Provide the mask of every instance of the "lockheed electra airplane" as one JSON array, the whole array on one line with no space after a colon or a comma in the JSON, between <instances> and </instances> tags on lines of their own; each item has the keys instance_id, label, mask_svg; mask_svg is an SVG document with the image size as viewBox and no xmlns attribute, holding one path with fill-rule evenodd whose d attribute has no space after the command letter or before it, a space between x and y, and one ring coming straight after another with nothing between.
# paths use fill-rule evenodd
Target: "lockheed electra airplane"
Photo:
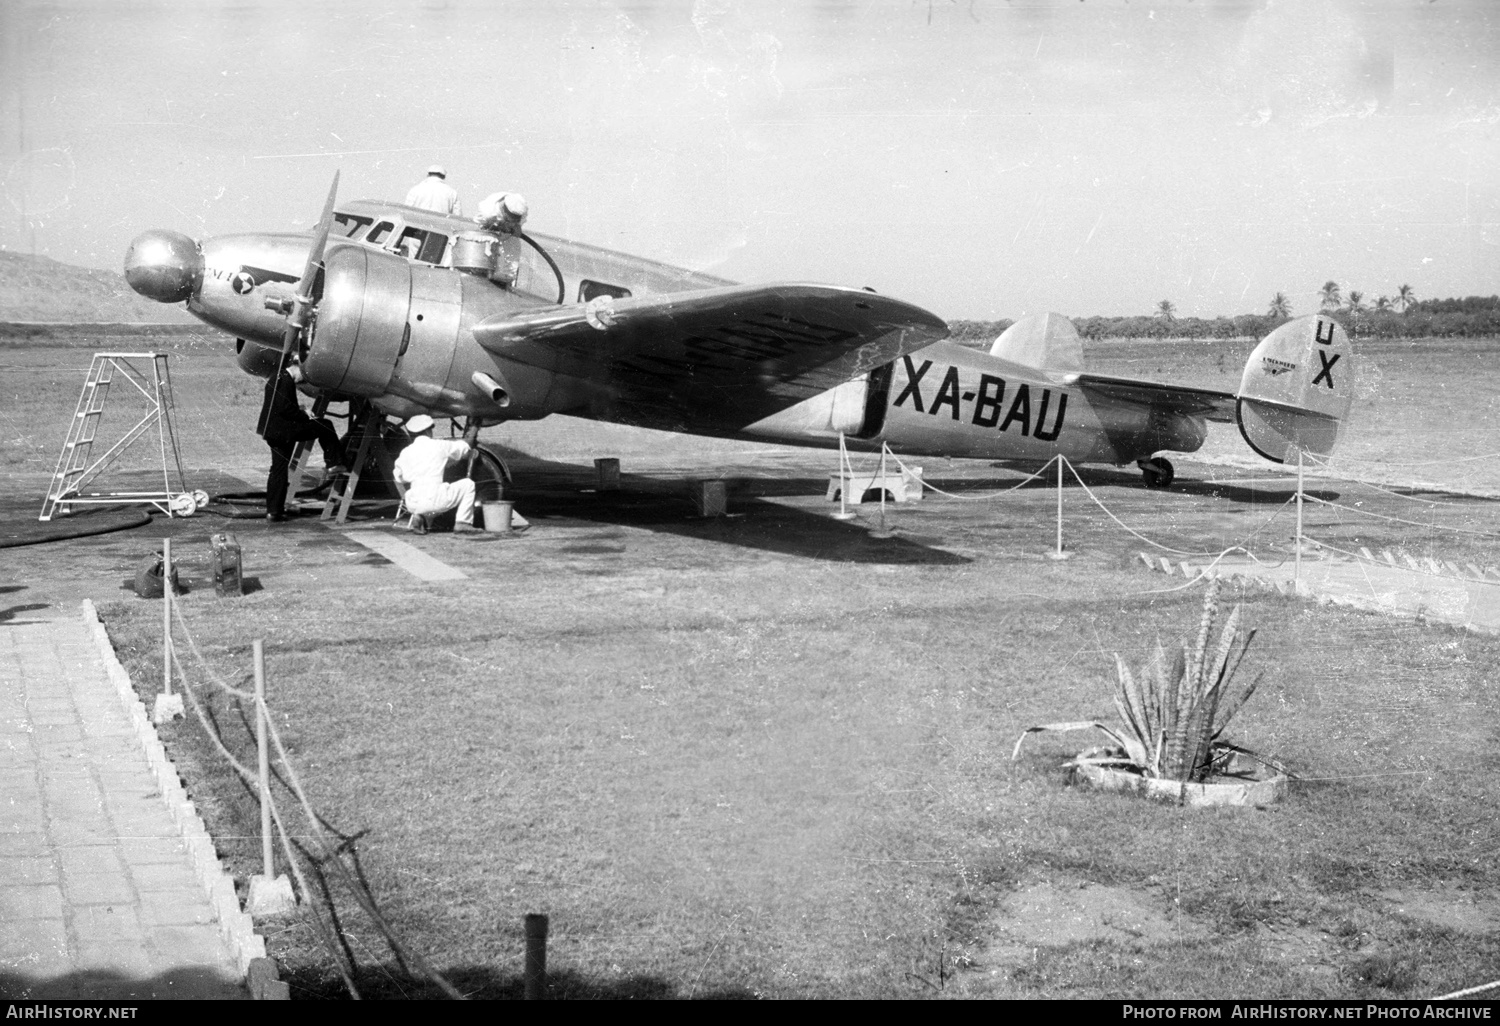
<instances>
[{"instance_id":1,"label":"lockheed electra airplane","mask_svg":"<svg viewBox=\"0 0 1500 1026\"><path fill-rule=\"evenodd\" d=\"M1343 328L1329 317L1311 316L1289 321L1266 336L1249 357L1237 394L1087 373L1077 330L1065 317L1050 313L1016 321L985 352L947 341L948 326L927 310L863 289L802 283L749 285L539 233L480 231L474 222L384 201L336 202L337 176L314 232L228 235L197 241L173 230L147 230L128 248L124 274L135 291L164 303L182 303L201 320L234 336L239 366L268 377L285 351L298 354L313 392L403 419L421 412L462 420L472 439L482 426L561 414L683 433L779 443L877 451L1041 463L1060 453L1075 463L1138 464L1149 487L1169 486L1174 468L1161 452L1194 452L1205 442L1208 421L1235 422L1252 450L1275 462L1332 451L1352 397L1351 348Z\"/></svg>"}]
</instances>

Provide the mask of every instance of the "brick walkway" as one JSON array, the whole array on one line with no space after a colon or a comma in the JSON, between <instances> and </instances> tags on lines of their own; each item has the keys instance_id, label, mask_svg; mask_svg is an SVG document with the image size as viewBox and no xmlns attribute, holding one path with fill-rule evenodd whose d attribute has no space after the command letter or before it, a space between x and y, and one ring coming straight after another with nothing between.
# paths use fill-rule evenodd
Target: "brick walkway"
<instances>
[{"instance_id":1,"label":"brick walkway","mask_svg":"<svg viewBox=\"0 0 1500 1026\"><path fill-rule=\"evenodd\" d=\"M196 875L178 827L172 819L115 686L77 609L52 607L0 617L0 998L244 998L235 961L221 936L214 909Z\"/></svg>"}]
</instances>

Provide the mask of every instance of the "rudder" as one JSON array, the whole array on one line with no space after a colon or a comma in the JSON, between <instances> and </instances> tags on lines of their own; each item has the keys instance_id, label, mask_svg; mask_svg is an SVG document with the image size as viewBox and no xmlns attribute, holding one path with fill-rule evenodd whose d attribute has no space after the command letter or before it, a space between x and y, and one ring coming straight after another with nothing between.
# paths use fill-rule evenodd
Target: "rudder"
<instances>
[{"instance_id":1,"label":"rudder","mask_svg":"<svg viewBox=\"0 0 1500 1026\"><path fill-rule=\"evenodd\" d=\"M1298 451L1317 456L1329 455L1337 443L1353 397L1353 349L1344 328L1329 316L1310 315L1287 322L1265 337L1247 360L1237 398L1237 418L1242 435L1253 450L1270 461L1285 463L1296 459Z\"/></svg>"}]
</instances>

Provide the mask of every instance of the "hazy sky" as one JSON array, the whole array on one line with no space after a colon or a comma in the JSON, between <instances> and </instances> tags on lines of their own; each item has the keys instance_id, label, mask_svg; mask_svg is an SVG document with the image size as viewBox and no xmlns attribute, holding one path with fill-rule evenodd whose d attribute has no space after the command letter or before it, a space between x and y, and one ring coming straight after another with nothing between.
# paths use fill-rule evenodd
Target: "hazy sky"
<instances>
[{"instance_id":1,"label":"hazy sky","mask_svg":"<svg viewBox=\"0 0 1500 1026\"><path fill-rule=\"evenodd\" d=\"M196 236L309 226L337 169L345 198L401 198L432 160L445 163L469 210L490 190L521 190L531 202L531 227L748 281L808 280L872 286L950 317L994 318L1052 309L1075 315L1148 313L1165 297L1184 315L1262 311L1278 289L1305 313L1328 278L1374 297L1407 282L1423 297L1500 293L1500 1L1486 0L898 0L838 3L702 2L576 3L107 0L0 0L0 247L118 270L130 238L147 227L172 227Z\"/></svg>"}]
</instances>

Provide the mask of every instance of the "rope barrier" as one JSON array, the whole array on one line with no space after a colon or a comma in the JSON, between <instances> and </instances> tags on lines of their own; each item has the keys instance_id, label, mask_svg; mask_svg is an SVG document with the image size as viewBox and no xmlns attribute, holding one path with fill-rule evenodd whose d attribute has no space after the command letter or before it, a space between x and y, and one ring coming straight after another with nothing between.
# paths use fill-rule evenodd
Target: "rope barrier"
<instances>
[{"instance_id":1,"label":"rope barrier","mask_svg":"<svg viewBox=\"0 0 1500 1026\"><path fill-rule=\"evenodd\" d=\"M400 961L414 966L450 998L463 1001L465 996L419 954L409 949L399 940L363 885L354 878L341 858L339 848L331 844L303 788L277 729L269 707L256 695L228 685L217 678L198 647L180 610L180 603L173 603L179 623L191 650L212 683L236 699L249 701L259 714L264 714L268 735L276 749L285 778L282 782L299 801L317 846L322 852L321 864L331 865L363 911L369 916ZM248 770L230 752L209 722L192 690L181 662L173 650L173 662L197 716L211 740L233 769L252 786L258 786L258 775ZM287 831L277 804L272 800L269 805L288 862L304 895L312 894L289 844ZM330 946L328 936L323 937L352 996L358 999L359 995L337 946ZM321 935L326 926L314 908Z\"/></svg>"},{"instance_id":2,"label":"rope barrier","mask_svg":"<svg viewBox=\"0 0 1500 1026\"><path fill-rule=\"evenodd\" d=\"M1394 462L1385 460L1365 459L1343 455L1314 456L1313 459L1359 463L1389 467L1414 467L1451 465L1500 458L1500 453L1487 454L1444 460L1423 461L1415 462Z\"/></svg>"},{"instance_id":3,"label":"rope barrier","mask_svg":"<svg viewBox=\"0 0 1500 1026\"><path fill-rule=\"evenodd\" d=\"M1434 1001L1452 1000L1494 989L1500 988L1500 979L1492 982L1443 995L1430 999Z\"/></svg>"},{"instance_id":4,"label":"rope barrier","mask_svg":"<svg viewBox=\"0 0 1500 1026\"><path fill-rule=\"evenodd\" d=\"M924 479L922 483L924 488L945 496L962 501L987 501L1010 493L1043 476L1052 465L1062 457L1058 455L1049 460L1038 470L1015 485L997 492L981 495L966 495L949 492L930 483ZM893 450L887 450L900 469L909 476L916 476Z\"/></svg>"},{"instance_id":5,"label":"rope barrier","mask_svg":"<svg viewBox=\"0 0 1500 1026\"><path fill-rule=\"evenodd\" d=\"M1122 529L1143 542L1163 551L1182 556L1211 556L1214 552L1202 551L1198 552L1175 549L1161 544L1150 539L1129 527L1109 510L1087 485L1069 461L1067 465L1084 491L1093 502ZM1251 540L1275 520L1296 497L1293 496L1282 503L1271 517L1243 541L1247 542Z\"/></svg>"},{"instance_id":6,"label":"rope barrier","mask_svg":"<svg viewBox=\"0 0 1500 1026\"><path fill-rule=\"evenodd\" d=\"M331 861L361 907L370 917L399 958L414 965L449 997L456 1000L465 1000L464 995L458 990L419 954L406 948L395 935L388 922L362 886L356 886L341 858L337 849L330 846L319 819L310 804L293 768L268 709L265 710L268 732L287 775L287 783L300 802L311 826L325 852L325 859Z\"/></svg>"},{"instance_id":7,"label":"rope barrier","mask_svg":"<svg viewBox=\"0 0 1500 1026\"><path fill-rule=\"evenodd\" d=\"M1489 538L1500 538L1500 533L1481 531L1457 527L1451 527L1409 520L1375 513L1317 498L1304 493L1303 500L1334 508L1339 509L1373 518L1442 532L1466 534Z\"/></svg>"},{"instance_id":8,"label":"rope barrier","mask_svg":"<svg viewBox=\"0 0 1500 1026\"><path fill-rule=\"evenodd\" d=\"M194 693L183 666L173 649L172 658L182 685L182 690L209 739L231 766L251 787L258 788L258 776L240 763L228 749L212 725ZM306 906L312 910L316 929L321 941L331 954L348 991L353 999L360 1000L360 995L351 976L352 966L347 969L332 928L326 923L314 904L309 901ZM276 805L272 802L270 808L278 829L285 856L303 894L310 898L312 892L289 845L285 828Z\"/></svg>"},{"instance_id":9,"label":"rope barrier","mask_svg":"<svg viewBox=\"0 0 1500 1026\"><path fill-rule=\"evenodd\" d=\"M173 602L171 608L194 656L211 682L227 693L241 700L254 702L256 697L253 692L235 688L225 683L218 678L197 646L182 615L180 602Z\"/></svg>"},{"instance_id":10,"label":"rope barrier","mask_svg":"<svg viewBox=\"0 0 1500 1026\"><path fill-rule=\"evenodd\" d=\"M1444 502L1413 495L1406 495L1383 486L1379 483L1361 478L1352 479L1333 474L1325 476L1315 476L1319 480L1352 480L1356 483L1399 499L1425 503L1430 505L1460 508L1472 508L1473 504L1467 503ZM1328 469L1328 463L1320 462L1320 458L1312 454L1307 454L1317 465Z\"/></svg>"},{"instance_id":11,"label":"rope barrier","mask_svg":"<svg viewBox=\"0 0 1500 1026\"><path fill-rule=\"evenodd\" d=\"M1216 554L1211 551L1193 551L1177 549L1161 544L1135 531L1114 515L1092 491L1082 479L1075 466L1060 453L1032 474L1017 484L1001 491L980 496L960 495L946 491L924 480L923 487L948 497L961 500L982 501L1001 497L1022 487L1031 481L1042 477L1053 464L1062 461L1092 501L1123 530L1145 543L1166 552L1183 556L1216 556L1216 561L1237 547L1259 565L1278 566L1282 563L1267 563L1259 559L1241 544ZM1294 496L1283 502L1276 512L1242 541L1246 545L1280 516L1288 504L1294 501ZM903 472L912 473L896 453L891 452L892 457Z\"/></svg>"}]
</instances>

